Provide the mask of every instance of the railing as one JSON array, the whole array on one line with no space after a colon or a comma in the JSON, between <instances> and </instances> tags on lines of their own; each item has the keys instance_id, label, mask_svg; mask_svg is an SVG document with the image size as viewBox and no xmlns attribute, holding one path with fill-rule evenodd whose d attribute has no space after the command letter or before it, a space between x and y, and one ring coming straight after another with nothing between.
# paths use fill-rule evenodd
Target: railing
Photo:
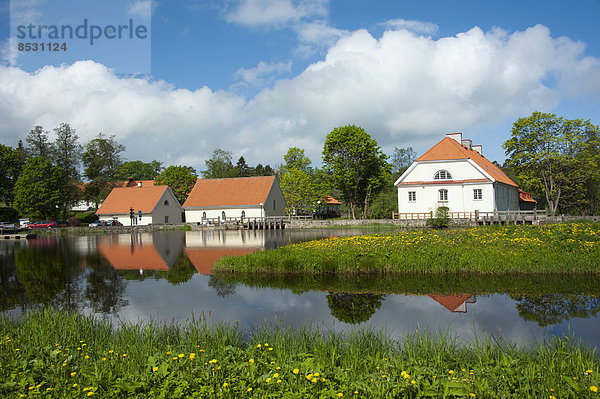
<instances>
[{"instance_id":1,"label":"railing","mask_svg":"<svg viewBox=\"0 0 600 399\"><path fill-rule=\"evenodd\" d=\"M315 216L311 215L289 215L286 217L290 220L288 221L297 220L313 220Z\"/></svg>"},{"instance_id":2,"label":"railing","mask_svg":"<svg viewBox=\"0 0 600 399\"><path fill-rule=\"evenodd\" d=\"M511 211L488 211L482 212L478 211L464 212L448 212L448 217L451 219L484 220L502 221L511 220L534 220L543 219L548 216L546 210L532 210L528 211L520 210L519 211L513 210ZM392 212L392 219L399 220L418 220L433 218L433 212L412 212L400 213Z\"/></svg>"},{"instance_id":3,"label":"railing","mask_svg":"<svg viewBox=\"0 0 600 399\"><path fill-rule=\"evenodd\" d=\"M405 220L411 220L428 219L433 217L433 213L431 212L426 212L418 213L414 212L410 213L398 213L392 212L392 219Z\"/></svg>"}]
</instances>

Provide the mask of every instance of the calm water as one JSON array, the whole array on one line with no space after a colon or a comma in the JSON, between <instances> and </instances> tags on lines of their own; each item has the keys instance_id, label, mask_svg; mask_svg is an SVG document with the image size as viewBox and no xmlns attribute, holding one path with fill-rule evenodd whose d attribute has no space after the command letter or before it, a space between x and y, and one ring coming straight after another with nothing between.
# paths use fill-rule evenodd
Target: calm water
<instances>
[{"instance_id":1,"label":"calm water","mask_svg":"<svg viewBox=\"0 0 600 399\"><path fill-rule=\"evenodd\" d=\"M212 264L223 255L238 255L317 238L361 233L353 230L284 231L244 231L166 232L39 239L26 242L0 241L0 312L19 316L28 310L48 305L88 313L103 314L117 322L147 320L184 320L193 315L207 315L211 321L238 322L243 329L279 320L293 326L308 325L339 331L359 325L383 328L395 335L426 329L447 331L466 340L485 331L499 338L527 342L542 341L545 336L569 331L592 347L600 344L600 281L565 277L553 278L449 278L402 277L386 278L330 276L308 277L214 276L210 271Z\"/></svg>"}]
</instances>

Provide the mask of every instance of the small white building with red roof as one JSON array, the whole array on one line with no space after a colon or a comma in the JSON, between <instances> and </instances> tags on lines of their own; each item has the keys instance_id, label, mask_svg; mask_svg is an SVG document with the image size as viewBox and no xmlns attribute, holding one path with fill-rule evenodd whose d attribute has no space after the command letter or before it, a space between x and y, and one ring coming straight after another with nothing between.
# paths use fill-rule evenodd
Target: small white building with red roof
<instances>
[{"instance_id":1,"label":"small white building with red roof","mask_svg":"<svg viewBox=\"0 0 600 399\"><path fill-rule=\"evenodd\" d=\"M139 182L134 187L122 187L114 188L103 202L96 214L102 220L116 220L127 226L131 225L130 211L132 208L135 215L133 225L165 224L178 224L182 222L182 208L177 199L169 187L165 185L158 186L150 185L144 185L143 182Z\"/></svg>"},{"instance_id":2,"label":"small white building with red roof","mask_svg":"<svg viewBox=\"0 0 600 399\"><path fill-rule=\"evenodd\" d=\"M471 140L462 140L462 133L450 133L412 163L394 184L398 189L398 207L400 213L422 213L434 211L439 207L446 206L453 212L472 212L515 211L519 210L519 187L503 171L484 156L481 145L473 145Z\"/></svg>"}]
</instances>

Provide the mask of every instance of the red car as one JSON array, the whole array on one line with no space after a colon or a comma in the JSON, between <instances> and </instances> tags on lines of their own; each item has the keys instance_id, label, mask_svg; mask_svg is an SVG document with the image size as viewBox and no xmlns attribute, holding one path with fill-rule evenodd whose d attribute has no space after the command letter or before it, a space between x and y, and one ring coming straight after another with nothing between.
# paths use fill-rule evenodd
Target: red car
<instances>
[{"instance_id":1,"label":"red car","mask_svg":"<svg viewBox=\"0 0 600 399\"><path fill-rule=\"evenodd\" d=\"M27 228L31 229L32 228L53 228L57 227L56 223L53 221L37 221L39 222L32 223L27 225Z\"/></svg>"}]
</instances>

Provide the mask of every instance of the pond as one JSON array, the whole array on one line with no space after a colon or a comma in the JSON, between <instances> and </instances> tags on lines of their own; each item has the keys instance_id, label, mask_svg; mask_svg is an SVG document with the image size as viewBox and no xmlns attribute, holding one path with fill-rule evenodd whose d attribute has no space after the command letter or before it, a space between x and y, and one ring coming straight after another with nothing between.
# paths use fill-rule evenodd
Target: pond
<instances>
[{"instance_id":1,"label":"pond","mask_svg":"<svg viewBox=\"0 0 600 399\"><path fill-rule=\"evenodd\" d=\"M369 276L263 276L211 275L211 266L223 255L235 256L297 242L326 237L365 233L358 230L279 230L275 231L180 231L46 238L24 241L0 241L0 311L17 317L32 309L46 306L104 315L117 323L144 320L184 321L191 317L207 317L210 322L237 323L246 330L258 325L280 323L293 326L310 325L327 330L342 331L361 326L380 328L395 336L426 329L436 333L448 333L467 340L485 332L499 339L526 343L542 341L550 335L570 334L594 348L600 344L600 282L597 277L557 276L508 276L504 277L450 276L401 276L380 278Z\"/></svg>"}]
</instances>

